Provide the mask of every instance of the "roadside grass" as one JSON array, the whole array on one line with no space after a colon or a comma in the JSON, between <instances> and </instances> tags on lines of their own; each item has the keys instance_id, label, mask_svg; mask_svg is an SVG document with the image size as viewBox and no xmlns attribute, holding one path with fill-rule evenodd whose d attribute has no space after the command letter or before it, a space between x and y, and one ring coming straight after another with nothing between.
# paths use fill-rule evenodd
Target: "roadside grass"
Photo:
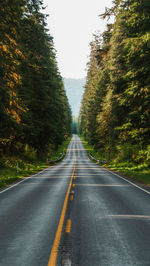
<instances>
[{"instance_id":1,"label":"roadside grass","mask_svg":"<svg viewBox=\"0 0 150 266\"><path fill-rule=\"evenodd\" d=\"M130 177L136 180L137 181L141 182L150 186L150 170L147 165L141 164L136 165L133 163L128 162L116 163L110 162L108 166L107 164L107 167L113 170L124 174L125 176ZM106 166L105 164L104 166Z\"/></svg>"},{"instance_id":2,"label":"roadside grass","mask_svg":"<svg viewBox=\"0 0 150 266\"><path fill-rule=\"evenodd\" d=\"M48 154L47 158L44 158L31 160L25 159L23 156L22 158L14 157L5 158L5 166L1 168L0 169L0 187L3 187L12 183L16 181L18 181L25 177L29 176L42 170L50 166L47 161L51 161L55 160L61 156L63 152L65 153L69 143L72 137L71 136L67 138L67 140L62 143L63 144L59 146L57 150L53 151L52 150L50 154Z\"/></svg>"},{"instance_id":3,"label":"roadside grass","mask_svg":"<svg viewBox=\"0 0 150 266\"><path fill-rule=\"evenodd\" d=\"M47 165L45 161L41 161L37 160L36 162L28 162L20 159L14 158L12 158L7 160L5 168L0 170L0 187L2 187L12 183L22 178L33 174L47 167ZM13 165L12 163L13 160Z\"/></svg>"},{"instance_id":4,"label":"roadside grass","mask_svg":"<svg viewBox=\"0 0 150 266\"><path fill-rule=\"evenodd\" d=\"M60 158L63 153L63 151L65 155L68 146L71 140L72 136L70 136L66 139L68 140L66 140L59 146L57 150L53 151L50 153L49 154L47 159L49 160L47 161L53 161L57 159L58 158Z\"/></svg>"},{"instance_id":5,"label":"roadside grass","mask_svg":"<svg viewBox=\"0 0 150 266\"><path fill-rule=\"evenodd\" d=\"M107 159L102 156L102 154L101 156L99 152L95 151L93 146L88 143L84 138L85 137L81 136L80 137L82 141L83 145L85 148L88 154L90 154L95 158L99 160L105 160Z\"/></svg>"},{"instance_id":6,"label":"roadside grass","mask_svg":"<svg viewBox=\"0 0 150 266\"><path fill-rule=\"evenodd\" d=\"M131 178L132 178L135 180L143 183L150 186L150 169L148 165L143 163L139 164L135 163L131 161L119 162L115 162L115 160L111 159L108 163L104 164L100 164L104 167L110 168L110 170L112 170ZM93 157L99 160L106 161L104 160L108 161L107 160L103 155L96 151L95 151L93 146L88 144L82 136L80 136L81 139L85 148L86 149L88 154L90 153Z\"/></svg>"}]
</instances>

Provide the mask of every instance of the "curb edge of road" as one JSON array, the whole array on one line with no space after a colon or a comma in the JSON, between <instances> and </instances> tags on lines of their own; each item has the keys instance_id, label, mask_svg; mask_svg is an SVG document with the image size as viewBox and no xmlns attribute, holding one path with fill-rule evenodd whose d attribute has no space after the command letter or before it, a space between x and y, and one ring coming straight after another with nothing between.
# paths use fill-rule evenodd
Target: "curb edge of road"
<instances>
[{"instance_id":1,"label":"curb edge of road","mask_svg":"<svg viewBox=\"0 0 150 266\"><path fill-rule=\"evenodd\" d=\"M12 188L17 186L21 183L39 174L47 170L49 168L54 166L49 166L43 169L44 170L39 170L39 171L31 175L20 178L22 179L21 181L19 177L17 180L16 178L16 181L5 186L0 188L0 194L1 194L11 189Z\"/></svg>"},{"instance_id":2,"label":"curb edge of road","mask_svg":"<svg viewBox=\"0 0 150 266\"><path fill-rule=\"evenodd\" d=\"M109 172L113 174L114 175L115 175L129 183L143 191L147 193L148 194L150 194L150 186L148 186L148 185L144 183L139 181L139 180L133 178L122 173L114 170L110 168L103 166L98 165L98 167L105 169Z\"/></svg>"},{"instance_id":3,"label":"curb edge of road","mask_svg":"<svg viewBox=\"0 0 150 266\"><path fill-rule=\"evenodd\" d=\"M12 181L12 183L7 184L1 187L0 188L0 194L1 194L10 189L25 181L25 180L29 180L28 179L33 177L34 176L35 176L40 173L51 167L54 167L55 166L62 161L63 161L64 157L65 159L66 153L66 152L70 143L69 141L68 147L67 145L65 152L64 150L62 154L60 157L53 161L48 161L48 166L43 169L42 169L38 171L34 171L36 172L30 175L24 176L23 176L20 178L16 178L16 180L14 181Z\"/></svg>"},{"instance_id":4,"label":"curb edge of road","mask_svg":"<svg viewBox=\"0 0 150 266\"><path fill-rule=\"evenodd\" d=\"M95 158L89 153L88 152L88 156L91 161L100 167L105 169L113 174L114 174L124 179L128 182L134 183L132 184L135 185L140 188L141 187L142 187L141 189L143 190L143 187L147 189L148 190L144 190L148 192L149 195L150 191L150 186L147 184L143 182L136 179L137 178L131 178L133 177L124 174L124 173L117 171L116 171L111 168L109 168L106 166L99 165L99 163L106 163L106 161L102 161ZM98 164L95 163L97 162Z\"/></svg>"}]
</instances>

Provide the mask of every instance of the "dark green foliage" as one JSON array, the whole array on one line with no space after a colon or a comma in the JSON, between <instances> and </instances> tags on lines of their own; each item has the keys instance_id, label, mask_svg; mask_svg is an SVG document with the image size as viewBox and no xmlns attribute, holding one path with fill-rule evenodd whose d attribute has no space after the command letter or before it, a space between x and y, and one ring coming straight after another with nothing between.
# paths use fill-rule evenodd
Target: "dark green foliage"
<instances>
[{"instance_id":1,"label":"dark green foliage","mask_svg":"<svg viewBox=\"0 0 150 266\"><path fill-rule=\"evenodd\" d=\"M115 17L115 21L113 25L108 25L107 29L102 35L99 44L99 49L93 51L93 47L97 48L97 40L95 40L91 51L92 56L88 65L88 70L87 79L79 120L80 128L80 132L85 136L87 140L97 148L104 152L119 153L118 146L124 150L124 154L128 154L128 147L130 147L130 160L138 157L142 150L147 152L150 141L150 22L150 2L147 0L142 0L138 1L134 0L119 0L113 1L114 5L111 9L107 9L103 17L107 17L113 14ZM98 67L96 68L94 63L98 58ZM125 155L126 161L128 156Z\"/></svg>"},{"instance_id":2,"label":"dark green foliage","mask_svg":"<svg viewBox=\"0 0 150 266\"><path fill-rule=\"evenodd\" d=\"M55 55L55 51L52 37L48 33L46 27L46 15L40 12L43 7L42 1L38 0L24 0L20 1L14 0L5 0L1 2L0 14L1 18L0 27L0 70L1 74L0 89L0 152L11 154L22 152L27 144L39 153L47 152L49 145L53 144L57 147L71 132L71 113L70 108L61 77L58 70Z\"/></svg>"},{"instance_id":3,"label":"dark green foliage","mask_svg":"<svg viewBox=\"0 0 150 266\"><path fill-rule=\"evenodd\" d=\"M22 1L16 0L12 1L4 0L6 1L1 1L0 6L0 19L1 17L0 26L0 71L1 75L0 84L0 138L5 142L9 140L9 142L13 142L14 137L12 136L16 135L16 127L20 128L19 124L21 115L24 111L18 95L19 90L21 82L20 67L20 62L23 55L20 49L19 38L19 34L20 26L19 22L23 14L23 7L26 1Z\"/></svg>"},{"instance_id":4,"label":"dark green foliage","mask_svg":"<svg viewBox=\"0 0 150 266\"><path fill-rule=\"evenodd\" d=\"M72 130L73 134L77 134L78 132L78 122L77 118L73 116L72 119Z\"/></svg>"}]
</instances>

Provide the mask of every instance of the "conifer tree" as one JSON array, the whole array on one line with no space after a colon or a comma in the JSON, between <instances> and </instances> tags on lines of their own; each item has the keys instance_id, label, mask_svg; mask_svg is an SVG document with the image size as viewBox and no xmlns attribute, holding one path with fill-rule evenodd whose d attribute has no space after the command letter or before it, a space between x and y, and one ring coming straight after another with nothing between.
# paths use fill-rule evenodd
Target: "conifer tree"
<instances>
[{"instance_id":1,"label":"conifer tree","mask_svg":"<svg viewBox=\"0 0 150 266\"><path fill-rule=\"evenodd\" d=\"M150 2L147 0L114 0L112 8L106 10L105 14L102 14L103 18L114 16L114 24L109 26L102 36L101 44L96 56L99 60L99 67L96 69L91 63L91 59L88 70L86 87L82 103L79 120L80 120L80 132L85 135L90 143L93 139L93 144L98 148L104 151L108 151L112 148L117 150L119 144L122 149L126 146L132 147L133 151L135 146L137 150L144 149L148 149L150 132L150 92L150 48L150 26L149 22L150 18ZM97 80L96 84L94 84L93 73ZM95 97L92 96L95 90ZM95 114L92 110L97 110ZM91 79L89 83L89 76Z\"/></svg>"},{"instance_id":2,"label":"conifer tree","mask_svg":"<svg viewBox=\"0 0 150 266\"><path fill-rule=\"evenodd\" d=\"M116 115L118 121L116 126L119 130L119 135L121 140L128 141L135 143L139 142L144 143L150 133L148 128L149 120L149 70L150 72L149 63L149 49L148 45L150 40L149 30L150 6L149 1L145 0L143 1L122 1L118 11L118 13L114 27L114 30L112 40L112 60L111 64L113 65L112 74L112 79L114 99L113 108L112 112Z\"/></svg>"},{"instance_id":3,"label":"conifer tree","mask_svg":"<svg viewBox=\"0 0 150 266\"><path fill-rule=\"evenodd\" d=\"M0 131L1 145L3 146L2 150L7 148L15 142L17 138L18 132L21 128L21 116L25 111L24 106L19 96L19 91L21 86L22 80L21 72L20 67L20 62L23 57L21 50L19 41L20 29L20 22L22 17L25 1L14 0L10 1L9 0L1 1L0 10L0 15L1 19L0 26L0 71L1 75L0 86L0 102L1 100L0 109Z\"/></svg>"},{"instance_id":4,"label":"conifer tree","mask_svg":"<svg viewBox=\"0 0 150 266\"><path fill-rule=\"evenodd\" d=\"M1 4L0 14L1 18L0 26L0 69L1 73L0 88L0 99L1 103L0 108L0 124L1 128L0 133L0 148L3 153L7 146L7 152L15 151L19 152L23 151L25 145L27 144L34 148L39 153L46 152L51 144L56 148L71 131L71 112L60 74L57 67L56 56L52 37L48 32L46 26L46 15L40 10L44 9L42 0L4 0Z\"/></svg>"}]
</instances>

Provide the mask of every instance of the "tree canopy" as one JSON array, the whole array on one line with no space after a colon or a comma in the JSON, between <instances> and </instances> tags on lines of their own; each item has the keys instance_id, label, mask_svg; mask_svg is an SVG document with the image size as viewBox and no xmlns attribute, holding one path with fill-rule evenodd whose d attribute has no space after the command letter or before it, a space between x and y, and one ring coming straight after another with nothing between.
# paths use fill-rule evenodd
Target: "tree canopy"
<instances>
[{"instance_id":1,"label":"tree canopy","mask_svg":"<svg viewBox=\"0 0 150 266\"><path fill-rule=\"evenodd\" d=\"M1 19L0 26L0 71L1 75L0 86L0 152L9 154L22 151L27 144L40 153L46 151L51 144L57 147L71 132L71 112L61 76L58 69L56 59L56 53L52 37L49 33L46 27L46 16L43 12L43 1L39 0L5 0L1 2L0 15Z\"/></svg>"},{"instance_id":2,"label":"tree canopy","mask_svg":"<svg viewBox=\"0 0 150 266\"><path fill-rule=\"evenodd\" d=\"M79 119L80 131L90 143L95 145L95 148L110 154L110 150L115 152L120 149L126 146L131 147L132 157L137 157L141 150L145 150L145 154L148 154L150 142L150 23L150 2L147 0L118 0L114 0L112 9L106 9L105 15L103 13L103 18L114 16L114 23L107 25L106 31L102 34L97 36L92 43L91 48L91 54L88 65L88 70L86 82Z\"/></svg>"}]
</instances>

